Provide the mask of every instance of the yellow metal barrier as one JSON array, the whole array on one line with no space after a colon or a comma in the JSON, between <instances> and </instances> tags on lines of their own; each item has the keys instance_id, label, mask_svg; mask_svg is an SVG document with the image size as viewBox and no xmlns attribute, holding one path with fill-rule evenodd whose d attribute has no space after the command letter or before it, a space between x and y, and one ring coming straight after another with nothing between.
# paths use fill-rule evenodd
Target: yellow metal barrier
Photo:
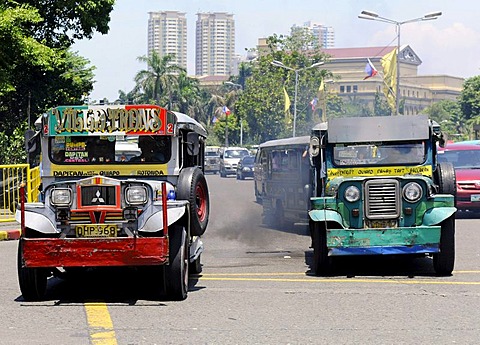
<instances>
[{"instance_id":1,"label":"yellow metal barrier","mask_svg":"<svg viewBox=\"0 0 480 345\"><path fill-rule=\"evenodd\" d=\"M28 164L19 164L15 165L0 165L0 222L7 222L15 220L15 214L16 206L20 198L20 185L22 182L26 183L27 202L31 202L38 201L39 193L39 186L41 182L39 167L31 169Z\"/></svg>"}]
</instances>

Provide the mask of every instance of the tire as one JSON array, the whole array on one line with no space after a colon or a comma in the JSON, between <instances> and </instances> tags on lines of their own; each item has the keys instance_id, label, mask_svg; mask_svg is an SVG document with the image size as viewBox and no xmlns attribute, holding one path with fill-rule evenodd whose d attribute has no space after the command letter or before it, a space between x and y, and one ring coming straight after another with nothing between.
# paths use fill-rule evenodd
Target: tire
<instances>
[{"instance_id":1,"label":"tire","mask_svg":"<svg viewBox=\"0 0 480 345\"><path fill-rule=\"evenodd\" d=\"M265 209L264 207L264 212L265 216L264 219L264 223L268 226L275 229L283 229L286 225L284 213L283 205L281 200L276 200L275 205L272 209Z\"/></svg>"},{"instance_id":2,"label":"tire","mask_svg":"<svg viewBox=\"0 0 480 345\"><path fill-rule=\"evenodd\" d=\"M441 223L440 252L433 255L433 261L434 269L437 275L443 276L447 276L451 275L454 267L455 257L455 218L456 217L452 216L447 219Z\"/></svg>"},{"instance_id":3,"label":"tire","mask_svg":"<svg viewBox=\"0 0 480 345\"><path fill-rule=\"evenodd\" d=\"M332 264L332 259L328 255L328 250L326 240L326 229L317 222L311 222L310 224L312 237L313 251L314 249L313 258L313 272L318 276L323 276L331 274Z\"/></svg>"},{"instance_id":4,"label":"tire","mask_svg":"<svg viewBox=\"0 0 480 345\"><path fill-rule=\"evenodd\" d=\"M455 196L455 206L456 204L456 177L454 168L451 162L443 162L438 164L437 169L434 176L437 183L439 187L439 193L444 194L449 194Z\"/></svg>"},{"instance_id":5,"label":"tire","mask_svg":"<svg viewBox=\"0 0 480 345\"><path fill-rule=\"evenodd\" d=\"M195 167L190 167L182 170L179 177L177 188L177 200L188 200L190 204L190 221L191 225L190 232L192 236L202 236L206 230L208 224L210 207L208 187L207 186L206 180L204 175L200 169Z\"/></svg>"},{"instance_id":6,"label":"tire","mask_svg":"<svg viewBox=\"0 0 480 345\"><path fill-rule=\"evenodd\" d=\"M202 272L201 257L201 253L196 260L192 262L190 262L189 273L192 274L199 274Z\"/></svg>"},{"instance_id":7,"label":"tire","mask_svg":"<svg viewBox=\"0 0 480 345\"><path fill-rule=\"evenodd\" d=\"M24 241L20 238L18 247L17 264L17 270L20 289L22 293L24 300L29 301L36 301L43 300L45 297L47 285L48 274L48 270L40 268L31 268L23 267L22 263L23 259L23 245Z\"/></svg>"},{"instance_id":8,"label":"tire","mask_svg":"<svg viewBox=\"0 0 480 345\"><path fill-rule=\"evenodd\" d=\"M188 252L188 235L184 226L178 225L172 225L169 230L169 264L165 266L165 285L167 296L173 300L182 300L186 299L188 292L189 257Z\"/></svg>"}]
</instances>

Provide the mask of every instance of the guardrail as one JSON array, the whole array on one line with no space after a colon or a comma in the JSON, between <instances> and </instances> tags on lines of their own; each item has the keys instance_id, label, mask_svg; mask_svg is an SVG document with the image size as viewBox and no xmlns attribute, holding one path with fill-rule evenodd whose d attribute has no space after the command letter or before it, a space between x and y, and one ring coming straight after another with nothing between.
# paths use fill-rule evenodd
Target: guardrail
<instances>
[{"instance_id":1,"label":"guardrail","mask_svg":"<svg viewBox=\"0 0 480 345\"><path fill-rule=\"evenodd\" d=\"M15 212L17 204L20 198L20 184L25 183L28 202L38 201L39 193L39 186L41 182L39 167L30 168L28 164L18 164L14 165L0 165L0 222L9 222L15 220Z\"/></svg>"}]
</instances>

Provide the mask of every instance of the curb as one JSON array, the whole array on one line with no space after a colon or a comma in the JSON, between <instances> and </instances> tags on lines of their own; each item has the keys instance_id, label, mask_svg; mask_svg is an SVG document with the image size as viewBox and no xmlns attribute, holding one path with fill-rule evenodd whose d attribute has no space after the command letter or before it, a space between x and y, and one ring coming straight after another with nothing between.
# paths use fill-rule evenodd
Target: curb
<instances>
[{"instance_id":1,"label":"curb","mask_svg":"<svg viewBox=\"0 0 480 345\"><path fill-rule=\"evenodd\" d=\"M18 240L20 237L21 233L20 229L15 229L17 230L0 230L0 241L5 240Z\"/></svg>"}]
</instances>

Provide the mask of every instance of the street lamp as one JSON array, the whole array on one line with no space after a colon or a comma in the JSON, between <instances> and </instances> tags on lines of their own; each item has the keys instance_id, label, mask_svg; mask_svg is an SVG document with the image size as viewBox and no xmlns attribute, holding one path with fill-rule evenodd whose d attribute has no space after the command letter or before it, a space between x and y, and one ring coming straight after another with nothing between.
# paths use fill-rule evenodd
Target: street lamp
<instances>
[{"instance_id":1,"label":"street lamp","mask_svg":"<svg viewBox=\"0 0 480 345\"><path fill-rule=\"evenodd\" d=\"M377 13L370 11L365 10L357 17L361 19L372 20L388 23L396 25L397 35L397 54L396 67L397 71L396 90L395 100L396 108L396 114L399 115L400 84L400 62L399 58L400 40L400 31L401 25L409 23L421 21L434 20L441 16L443 12L432 12L425 15L421 17L399 22L394 20L379 16Z\"/></svg>"},{"instance_id":2,"label":"street lamp","mask_svg":"<svg viewBox=\"0 0 480 345\"><path fill-rule=\"evenodd\" d=\"M312 68L317 67L324 64L324 62L323 61L312 64L311 66L298 69L294 69L286 66L281 62L276 60L272 60L271 64L277 67L281 67L295 72L295 82L294 103L294 111L293 132L293 137L297 136L296 135L296 127L297 105L297 98L298 80L298 76L301 71Z\"/></svg>"},{"instance_id":3,"label":"street lamp","mask_svg":"<svg viewBox=\"0 0 480 345\"><path fill-rule=\"evenodd\" d=\"M243 119L240 119L240 146L243 146ZM231 82L232 81L225 81L224 84L233 86L238 88L243 91L243 85Z\"/></svg>"}]
</instances>

